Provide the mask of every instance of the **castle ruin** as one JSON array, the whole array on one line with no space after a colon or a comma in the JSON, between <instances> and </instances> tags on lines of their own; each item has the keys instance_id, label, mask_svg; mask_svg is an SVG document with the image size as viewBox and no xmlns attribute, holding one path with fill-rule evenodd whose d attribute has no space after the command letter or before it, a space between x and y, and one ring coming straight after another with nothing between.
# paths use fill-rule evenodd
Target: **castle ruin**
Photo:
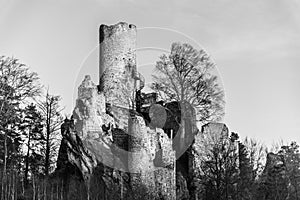
<instances>
[{"instance_id":1,"label":"castle ruin","mask_svg":"<svg viewBox=\"0 0 300 200\"><path fill-rule=\"evenodd\" d=\"M85 182L87 194L95 187L96 182L101 182L104 186L103 192L96 197L88 195L87 199L159 199L176 200L176 184L175 180L176 166L175 152L172 147L172 140L163 129L152 124L143 115L140 111L144 102L155 104L155 96L142 94L141 90L144 86L144 77L137 71L136 54L136 26L122 22L111 26L101 25L99 32L100 54L99 85L95 85L88 74L78 88L78 96L72 117L62 125L62 133L64 137L60 150L60 156L57 168L62 171L67 169L61 160L66 160L74 166ZM117 181L113 194L109 187L110 182L104 179L104 175L99 176L100 170L103 174L107 170L111 172L110 179ZM70 181L71 177L66 177L66 182ZM70 199L66 191L65 199ZM65 185L67 192L70 186ZM163 107L157 104L157 108ZM118 197L112 198L112 194Z\"/></svg>"}]
</instances>

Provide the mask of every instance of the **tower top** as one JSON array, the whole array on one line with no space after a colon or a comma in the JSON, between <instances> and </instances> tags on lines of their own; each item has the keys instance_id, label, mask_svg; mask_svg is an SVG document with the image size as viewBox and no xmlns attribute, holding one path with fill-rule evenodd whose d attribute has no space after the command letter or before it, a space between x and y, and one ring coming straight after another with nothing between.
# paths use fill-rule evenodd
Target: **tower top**
<instances>
[{"instance_id":1,"label":"tower top","mask_svg":"<svg viewBox=\"0 0 300 200\"><path fill-rule=\"evenodd\" d=\"M125 22L119 22L119 23L112 25L109 26L104 24L101 24L99 30L99 43L103 42L104 38L106 38L116 34L116 33L123 32L127 32L131 30L135 32L136 32L136 26L132 24L129 24Z\"/></svg>"}]
</instances>

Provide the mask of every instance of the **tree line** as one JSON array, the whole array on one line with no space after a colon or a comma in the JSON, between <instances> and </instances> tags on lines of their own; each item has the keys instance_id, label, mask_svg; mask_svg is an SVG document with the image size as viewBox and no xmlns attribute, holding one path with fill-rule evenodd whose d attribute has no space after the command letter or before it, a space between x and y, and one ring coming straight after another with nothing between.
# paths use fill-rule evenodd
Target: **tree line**
<instances>
[{"instance_id":1,"label":"tree line","mask_svg":"<svg viewBox=\"0 0 300 200\"><path fill-rule=\"evenodd\" d=\"M39 199L45 191L48 176L54 170L59 146L60 136L58 132L63 118L61 113L62 109L60 102L61 98L59 96L50 94L49 91L44 89L39 82L39 78L37 73L33 72L24 64L19 62L18 59L2 56L0 58L0 140L1 200L16 199Z\"/></svg>"},{"instance_id":2,"label":"tree line","mask_svg":"<svg viewBox=\"0 0 300 200\"><path fill-rule=\"evenodd\" d=\"M197 157L197 165L194 176L196 186L196 199L211 200L296 200L300 199L299 188L300 190L300 158L299 145L295 142L285 145L278 146L276 151L270 152L266 147L255 140L247 138L241 141L237 133L231 133L230 136L209 142L210 147L205 149L204 153ZM199 148L196 147L192 150L196 151L195 154L199 153Z\"/></svg>"}]
</instances>

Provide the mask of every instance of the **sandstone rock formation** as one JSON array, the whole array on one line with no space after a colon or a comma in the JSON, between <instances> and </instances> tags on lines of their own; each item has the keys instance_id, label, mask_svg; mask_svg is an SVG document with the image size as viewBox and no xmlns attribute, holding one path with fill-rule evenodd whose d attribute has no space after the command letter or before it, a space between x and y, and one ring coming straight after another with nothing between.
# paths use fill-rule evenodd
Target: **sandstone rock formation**
<instances>
[{"instance_id":1,"label":"sandstone rock formation","mask_svg":"<svg viewBox=\"0 0 300 200\"><path fill-rule=\"evenodd\" d=\"M267 153L267 159L265 168L262 174L259 186L257 197L257 199L265 200L282 199L287 199L288 193L288 186L290 185L289 180L287 174L287 170L285 160L283 155L271 153Z\"/></svg>"},{"instance_id":2,"label":"sandstone rock formation","mask_svg":"<svg viewBox=\"0 0 300 200\"><path fill-rule=\"evenodd\" d=\"M175 152L172 147L172 141L162 128L147 122L141 113L136 111L136 95L144 85L142 76L136 71L136 26L125 23L119 23L112 26L101 25L100 30L100 82L98 86L92 82L90 76L86 76L78 89L78 96L71 120L67 118L61 128L63 138L61 143L56 172L64 177L64 199L171 199L175 199L176 194L175 173ZM71 196L71 190L80 193L77 197ZM81 197L83 192L87 196Z\"/></svg>"},{"instance_id":3,"label":"sandstone rock formation","mask_svg":"<svg viewBox=\"0 0 300 200\"><path fill-rule=\"evenodd\" d=\"M186 152L191 163L189 167L187 178L186 177L188 190L190 196L189 199L192 200L200 199L204 199L202 191L204 187L198 177L204 174L202 170L201 167L195 167L197 166L201 166L203 162L207 159L208 154L212 152L213 148L220 144L224 145L225 141L225 148L232 148L233 151L238 151L238 141L233 144L229 144L229 130L225 123L215 123L211 122L206 124L202 126L200 134L195 135L195 140L192 146Z\"/></svg>"}]
</instances>

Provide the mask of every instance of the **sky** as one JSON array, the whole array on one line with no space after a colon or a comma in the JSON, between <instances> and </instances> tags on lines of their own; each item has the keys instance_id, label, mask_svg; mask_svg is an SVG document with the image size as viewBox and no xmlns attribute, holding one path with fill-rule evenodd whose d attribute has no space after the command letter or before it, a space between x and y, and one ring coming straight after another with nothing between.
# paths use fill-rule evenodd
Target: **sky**
<instances>
[{"instance_id":1,"label":"sky","mask_svg":"<svg viewBox=\"0 0 300 200\"><path fill-rule=\"evenodd\" d=\"M42 84L49 88L51 93L61 95L63 99L62 104L65 108L65 114L70 115L75 103L77 88L85 74L90 74L96 84L98 81L98 41L99 35L98 31L100 24L114 24L123 21L134 24L138 27L138 67L149 83L151 73L158 56L168 51L172 42L187 42L198 48L204 48L217 65L218 75L226 96L226 109L224 121L231 131L239 133L242 138L246 137L255 138L269 146L281 140L288 142L294 140L300 142L300 80L298 76L300 72L300 25L300 0L221 0L210 1L194 0L59 0L0 0L0 55L13 56L39 74Z\"/></svg>"}]
</instances>

